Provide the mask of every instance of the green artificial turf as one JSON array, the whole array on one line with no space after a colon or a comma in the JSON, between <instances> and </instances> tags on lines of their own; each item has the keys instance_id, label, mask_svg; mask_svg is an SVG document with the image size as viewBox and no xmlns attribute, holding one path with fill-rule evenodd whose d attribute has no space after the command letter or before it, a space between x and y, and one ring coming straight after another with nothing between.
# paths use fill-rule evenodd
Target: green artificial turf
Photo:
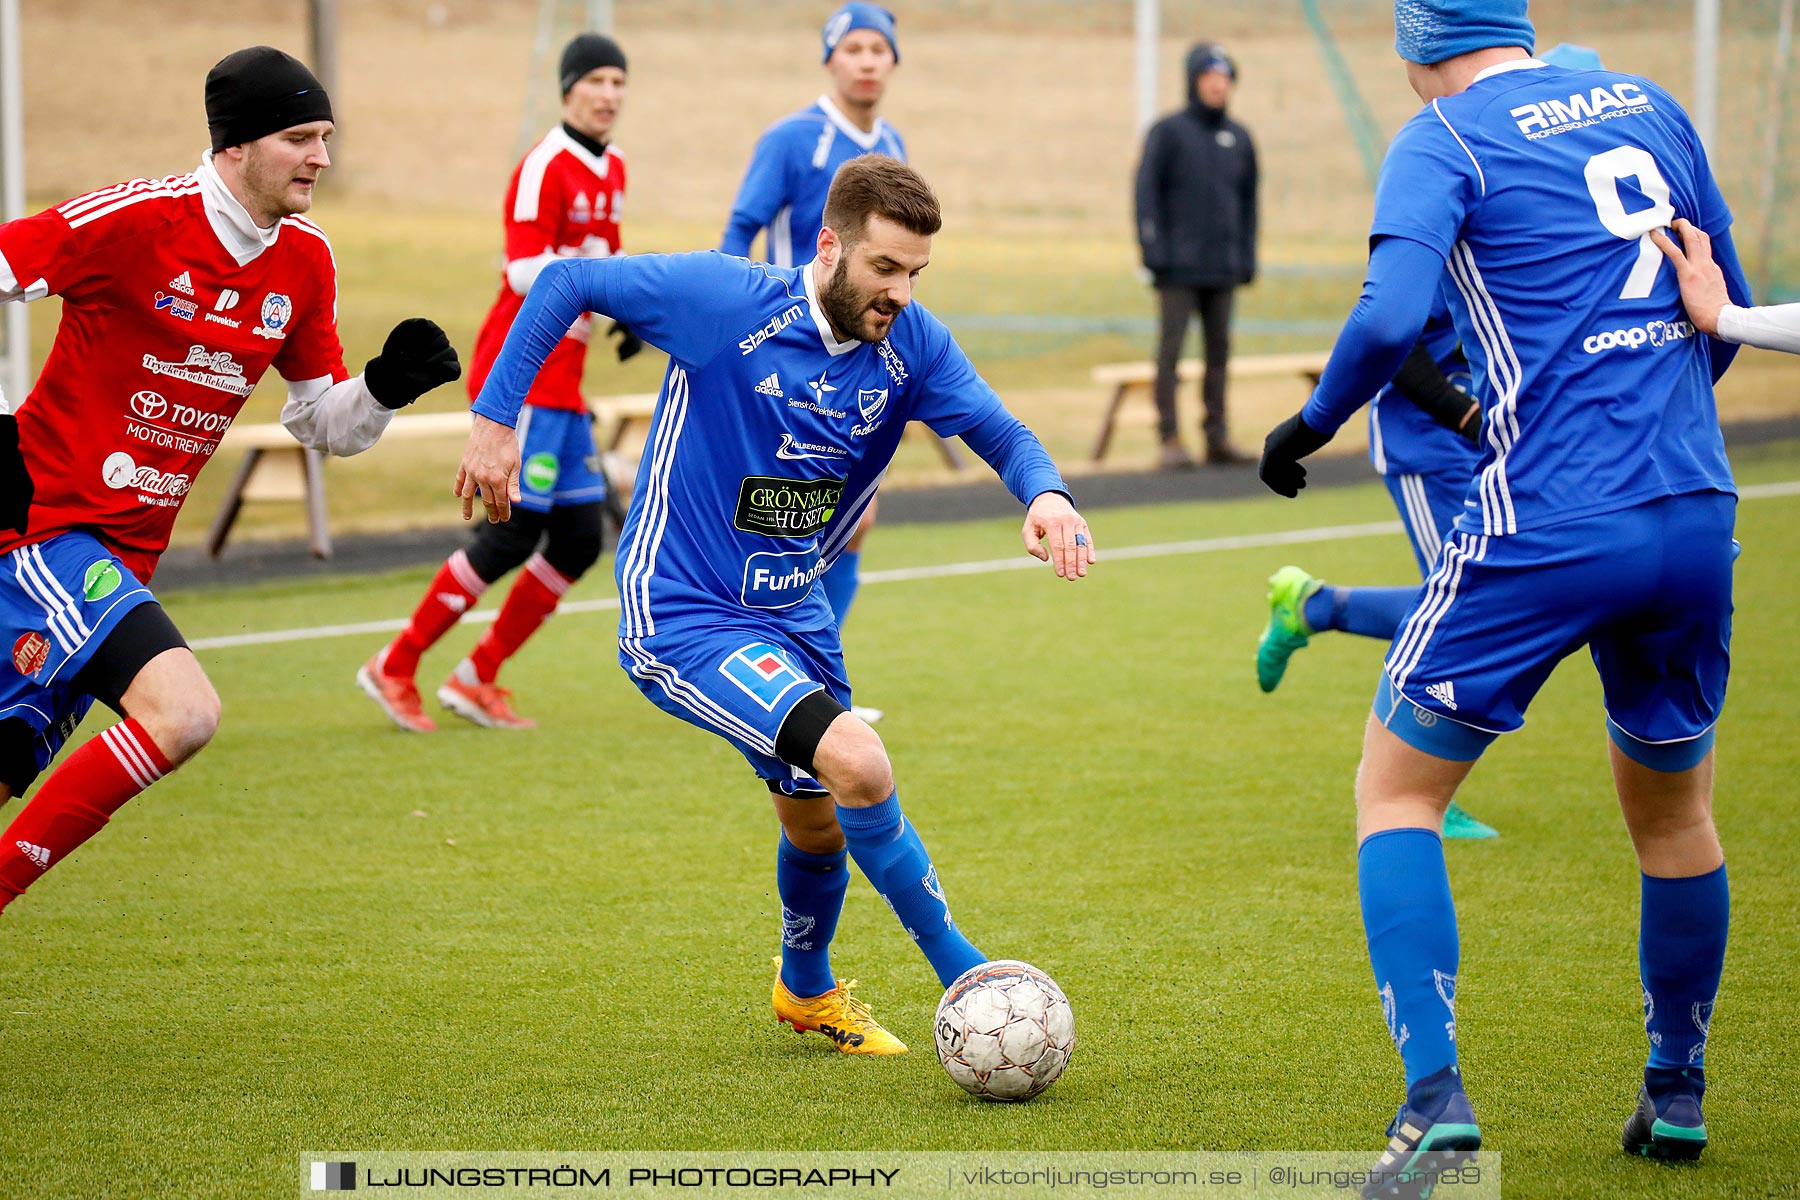
<instances>
[{"instance_id":1,"label":"green artificial turf","mask_svg":"<svg viewBox=\"0 0 1800 1200\"><path fill-rule=\"evenodd\" d=\"M934 855L960 925L990 955L1028 959L1057 977L1075 1005L1079 1046L1062 1082L1028 1106L981 1105L958 1092L934 1061L929 1023L940 990L922 959L860 876L851 888L833 960L914 1052L896 1060L853 1059L775 1025L767 1000L780 924L773 884L775 830L764 792L735 751L647 704L616 665L611 613L571 613L555 620L505 673L537 731L495 734L454 721L429 738L392 730L351 682L380 635L202 651L227 715L212 747L140 799L0 917L0 1150L11 1196L292 1196L302 1149L1377 1149L1402 1086L1364 955L1355 886L1351 782L1382 647L1335 634L1300 652L1276 695L1257 693L1252 665L1266 575L1289 560L1338 583L1405 583L1415 568L1399 535L1106 561L1108 548L1392 519L1387 495L1369 487L1276 499L1093 512L1103 562L1074 586L1039 569L868 584L847 629L847 658L861 701L879 706L903 801ZM1610 790L1597 682L1583 655L1559 668L1521 731L1489 752L1461 799L1503 837L1449 848L1463 944L1457 1023L1464 1069L1490 1147L1504 1152L1508 1196L1780 1195L1800 1168L1795 849L1799 495L1744 502L1732 698L1720 735L1717 817L1733 877L1733 936L1709 1054L1708 1151L1696 1170L1626 1160L1617 1147L1644 1054L1636 960L1637 871ZM165 598L191 638L405 615L428 575L410 573ZM864 557L869 571L1015 555L1016 521L880 528ZM1743 457L1746 482L1800 478L1800 447ZM425 659L427 692L476 636L465 627ZM610 558L571 599L610 596Z\"/></svg>"}]
</instances>

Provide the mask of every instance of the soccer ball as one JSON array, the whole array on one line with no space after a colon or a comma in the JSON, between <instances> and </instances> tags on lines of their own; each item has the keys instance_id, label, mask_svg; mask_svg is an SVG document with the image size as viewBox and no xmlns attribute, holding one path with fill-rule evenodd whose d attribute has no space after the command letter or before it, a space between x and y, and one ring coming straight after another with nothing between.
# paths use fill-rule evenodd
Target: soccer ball
<instances>
[{"instance_id":1,"label":"soccer ball","mask_svg":"<svg viewBox=\"0 0 1800 1200\"><path fill-rule=\"evenodd\" d=\"M938 1005L933 1031L940 1061L951 1078L966 1091L984 1100L1027 1101L1049 1087L1063 1072L1075 1045L1072 1009L1062 990L1046 973L1024 962L998 959L970 969L951 984Z\"/></svg>"}]
</instances>

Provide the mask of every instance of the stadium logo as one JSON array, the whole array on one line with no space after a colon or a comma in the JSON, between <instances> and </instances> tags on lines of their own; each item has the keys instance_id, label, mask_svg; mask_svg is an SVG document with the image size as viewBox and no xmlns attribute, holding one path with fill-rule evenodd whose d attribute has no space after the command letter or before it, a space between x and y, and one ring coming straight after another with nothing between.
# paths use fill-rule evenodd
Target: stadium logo
<instances>
[{"instance_id":1,"label":"stadium logo","mask_svg":"<svg viewBox=\"0 0 1800 1200\"><path fill-rule=\"evenodd\" d=\"M770 338L780 333L800 317L803 311L803 306L796 304L773 317L767 323L738 342L742 356L749 354Z\"/></svg>"},{"instance_id":2,"label":"stadium logo","mask_svg":"<svg viewBox=\"0 0 1800 1200\"><path fill-rule=\"evenodd\" d=\"M155 375L167 376L223 391L242 397L248 396L255 384L244 378L243 369L228 351L211 352L201 345L192 345L184 362L177 363L159 360L152 354L145 354L142 359L143 367Z\"/></svg>"},{"instance_id":3,"label":"stadium logo","mask_svg":"<svg viewBox=\"0 0 1800 1200\"><path fill-rule=\"evenodd\" d=\"M315 1162L310 1163L310 1191L356 1190L356 1164L352 1162Z\"/></svg>"},{"instance_id":4,"label":"stadium logo","mask_svg":"<svg viewBox=\"0 0 1800 1200\"><path fill-rule=\"evenodd\" d=\"M191 322L198 311L197 305L192 302L170 294L158 291L155 297L154 306L157 311L167 312L180 319Z\"/></svg>"},{"instance_id":5,"label":"stadium logo","mask_svg":"<svg viewBox=\"0 0 1800 1200\"><path fill-rule=\"evenodd\" d=\"M108 487L117 490L135 488L138 492L154 496L177 498L186 495L192 480L189 475L163 472L148 466L140 466L125 452L113 452L102 463L102 478Z\"/></svg>"},{"instance_id":6,"label":"stadium logo","mask_svg":"<svg viewBox=\"0 0 1800 1200\"><path fill-rule=\"evenodd\" d=\"M1657 320L1642 326L1605 331L1588 337L1582 343L1585 353L1593 355L1619 348L1635 350L1647 345L1654 349L1659 349L1671 343L1692 338L1696 328L1686 320L1668 322Z\"/></svg>"},{"instance_id":7,"label":"stadium logo","mask_svg":"<svg viewBox=\"0 0 1800 1200\"><path fill-rule=\"evenodd\" d=\"M168 410L168 402L164 397L153 391L138 391L131 397L130 404L132 409L137 415L146 420L160 420Z\"/></svg>"},{"instance_id":8,"label":"stadium logo","mask_svg":"<svg viewBox=\"0 0 1800 1200\"><path fill-rule=\"evenodd\" d=\"M819 459L828 459L845 457L848 452L838 447L801 442L796 442L791 433L784 433L782 443L775 452L778 458L786 460Z\"/></svg>"},{"instance_id":9,"label":"stadium logo","mask_svg":"<svg viewBox=\"0 0 1800 1200\"><path fill-rule=\"evenodd\" d=\"M815 533L829 521L841 500L846 480L839 478L802 480L750 475L742 480L734 521L735 527L740 531L774 537L805 537Z\"/></svg>"},{"instance_id":10,"label":"stadium logo","mask_svg":"<svg viewBox=\"0 0 1800 1200\"><path fill-rule=\"evenodd\" d=\"M1567 99L1528 104L1508 110L1520 131L1533 141L1622 116L1651 112L1654 108L1640 87L1630 81L1620 81L1610 88L1599 86L1586 93L1571 94Z\"/></svg>"},{"instance_id":11,"label":"stadium logo","mask_svg":"<svg viewBox=\"0 0 1800 1200\"><path fill-rule=\"evenodd\" d=\"M22 676L35 676L46 664L50 648L49 640L37 631L29 631L18 638L15 642L12 654L14 667Z\"/></svg>"},{"instance_id":12,"label":"stadium logo","mask_svg":"<svg viewBox=\"0 0 1800 1200\"><path fill-rule=\"evenodd\" d=\"M851 431L852 436L863 436L872 433L881 427L890 395L887 389L858 390L857 406L864 419L864 423L853 427Z\"/></svg>"},{"instance_id":13,"label":"stadium logo","mask_svg":"<svg viewBox=\"0 0 1800 1200\"><path fill-rule=\"evenodd\" d=\"M261 325L252 332L257 336L271 338L285 338L287 327L292 317L293 307L291 300L287 295L278 293L269 293L263 301L260 314Z\"/></svg>"}]
</instances>

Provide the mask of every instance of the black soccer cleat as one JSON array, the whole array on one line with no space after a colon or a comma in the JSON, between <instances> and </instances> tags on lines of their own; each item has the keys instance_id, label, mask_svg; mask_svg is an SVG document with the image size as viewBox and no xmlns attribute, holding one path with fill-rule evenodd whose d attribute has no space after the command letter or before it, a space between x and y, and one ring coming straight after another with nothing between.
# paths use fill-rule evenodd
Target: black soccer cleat
<instances>
[{"instance_id":1,"label":"black soccer cleat","mask_svg":"<svg viewBox=\"0 0 1800 1200\"><path fill-rule=\"evenodd\" d=\"M1466 1094L1459 1089L1446 1093L1437 1104L1431 1104L1432 1116L1403 1104L1388 1129L1391 1140L1388 1147L1373 1166L1361 1191L1362 1200L1423 1200L1431 1195L1440 1174L1474 1163L1481 1144L1481 1135Z\"/></svg>"}]
</instances>

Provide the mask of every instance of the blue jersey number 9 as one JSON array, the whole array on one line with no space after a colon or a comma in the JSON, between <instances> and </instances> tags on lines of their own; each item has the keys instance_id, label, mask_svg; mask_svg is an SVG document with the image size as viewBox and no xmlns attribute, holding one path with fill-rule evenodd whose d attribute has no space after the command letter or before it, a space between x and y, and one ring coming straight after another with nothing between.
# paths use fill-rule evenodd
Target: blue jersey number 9
<instances>
[{"instance_id":1,"label":"blue jersey number 9","mask_svg":"<svg viewBox=\"0 0 1800 1200\"><path fill-rule=\"evenodd\" d=\"M1592 156L1585 165L1585 180L1602 226L1619 238L1640 243L1638 257L1618 297L1622 300L1648 298L1664 258L1649 236L1650 231L1668 226L1676 216L1670 201L1670 188L1652 156L1642 148L1624 145ZM1652 202L1649 208L1627 214L1618 187L1618 180L1627 176L1636 178L1638 189Z\"/></svg>"}]
</instances>

